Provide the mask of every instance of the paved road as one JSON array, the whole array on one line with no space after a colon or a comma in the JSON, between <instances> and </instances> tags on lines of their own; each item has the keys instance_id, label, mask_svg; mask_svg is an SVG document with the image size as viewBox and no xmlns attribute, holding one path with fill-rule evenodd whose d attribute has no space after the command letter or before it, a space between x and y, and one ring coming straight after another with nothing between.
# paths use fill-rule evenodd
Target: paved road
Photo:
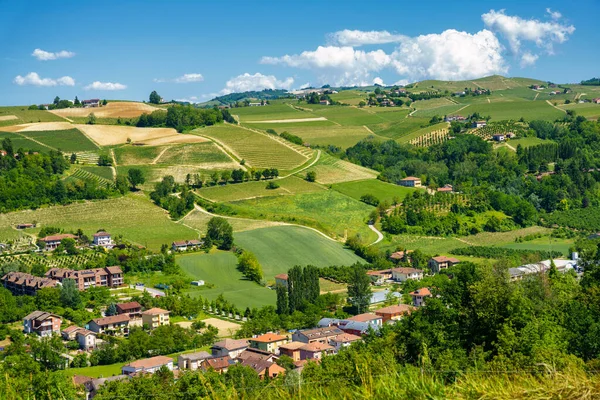
<instances>
[{"instance_id":1,"label":"paved road","mask_svg":"<svg viewBox=\"0 0 600 400\"><path fill-rule=\"evenodd\" d=\"M378 237L377 240L369 245L370 246L374 245L380 242L384 239L384 235L373 225L370 224L368 225L371 230L376 233Z\"/></svg>"},{"instance_id":2,"label":"paved road","mask_svg":"<svg viewBox=\"0 0 600 400\"><path fill-rule=\"evenodd\" d=\"M151 295L155 297L157 296L162 297L166 296L164 292L160 290L152 288L148 288L144 286L130 285L130 288L142 291L145 291L151 294Z\"/></svg>"}]
</instances>

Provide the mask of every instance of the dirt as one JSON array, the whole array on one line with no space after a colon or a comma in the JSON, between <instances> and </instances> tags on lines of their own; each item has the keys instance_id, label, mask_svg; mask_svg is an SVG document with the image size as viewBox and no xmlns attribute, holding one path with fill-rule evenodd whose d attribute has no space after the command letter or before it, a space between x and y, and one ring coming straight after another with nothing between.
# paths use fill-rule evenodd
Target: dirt
<instances>
[{"instance_id":1,"label":"dirt","mask_svg":"<svg viewBox=\"0 0 600 400\"><path fill-rule=\"evenodd\" d=\"M19 118L13 115L7 115L5 116L0 116L0 121L5 121L18 119Z\"/></svg>"},{"instance_id":2,"label":"dirt","mask_svg":"<svg viewBox=\"0 0 600 400\"><path fill-rule=\"evenodd\" d=\"M49 111L62 117L86 117L93 112L96 117L103 118L116 118L120 117L125 118L139 117L143 113L149 113L161 109L144 103L129 102L110 102L105 106L101 107L81 108L73 108L54 110Z\"/></svg>"},{"instance_id":3,"label":"dirt","mask_svg":"<svg viewBox=\"0 0 600 400\"><path fill-rule=\"evenodd\" d=\"M44 122L40 123L33 123L17 125L2 128L3 131L17 132L38 131L45 131L66 130L71 129L75 126L67 122Z\"/></svg>"},{"instance_id":4,"label":"dirt","mask_svg":"<svg viewBox=\"0 0 600 400\"><path fill-rule=\"evenodd\" d=\"M229 337L233 336L236 331L240 329L241 325L237 323L226 321L220 319L214 318L210 318L203 320L207 325L211 325L216 327L219 331L219 337Z\"/></svg>"}]
</instances>

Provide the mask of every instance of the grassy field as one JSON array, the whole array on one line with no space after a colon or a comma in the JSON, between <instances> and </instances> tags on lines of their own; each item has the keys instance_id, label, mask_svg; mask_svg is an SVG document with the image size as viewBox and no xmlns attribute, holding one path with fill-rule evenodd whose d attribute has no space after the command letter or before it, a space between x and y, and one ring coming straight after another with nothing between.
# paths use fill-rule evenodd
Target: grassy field
<instances>
[{"instance_id":1,"label":"grassy field","mask_svg":"<svg viewBox=\"0 0 600 400\"><path fill-rule=\"evenodd\" d=\"M54 122L65 121L64 119L45 110L28 110L26 106L13 106L9 107L0 107L0 117L7 116L13 116L17 117L16 119L4 120L0 120L0 127L27 123L46 122Z\"/></svg>"},{"instance_id":2,"label":"grassy field","mask_svg":"<svg viewBox=\"0 0 600 400\"><path fill-rule=\"evenodd\" d=\"M372 107L362 108L330 106L323 106L325 108L315 109L314 114L318 116L322 116L343 126L361 126L366 125L374 131L376 131L375 126L391 124L405 118L408 113L408 109L394 108L387 108Z\"/></svg>"},{"instance_id":3,"label":"grassy field","mask_svg":"<svg viewBox=\"0 0 600 400\"><path fill-rule=\"evenodd\" d=\"M0 140L7 138L11 140L14 149L17 150L20 148L27 150L38 151L46 151L51 150L47 146L37 143L23 136L16 133L8 132L0 132ZM0 126L0 130L2 129Z\"/></svg>"},{"instance_id":4,"label":"grassy field","mask_svg":"<svg viewBox=\"0 0 600 400\"><path fill-rule=\"evenodd\" d=\"M223 217L226 218L232 227L234 232L239 232L267 227L280 225L281 223L272 222L263 220ZM208 223L212 216L197 210L194 210L179 222L180 223L203 234L206 232Z\"/></svg>"},{"instance_id":5,"label":"grassy field","mask_svg":"<svg viewBox=\"0 0 600 400\"><path fill-rule=\"evenodd\" d=\"M320 146L334 145L345 149L354 145L361 140L372 135L364 126L339 126L334 124L322 126L306 125L312 123L298 123L294 124L286 124L287 127L272 126L260 125L260 129L276 129L277 133L285 131L298 136L311 145L322 145Z\"/></svg>"},{"instance_id":6,"label":"grassy field","mask_svg":"<svg viewBox=\"0 0 600 400\"><path fill-rule=\"evenodd\" d=\"M208 284L216 285L214 288L206 288L189 292L190 296L198 295L211 300L216 299L221 293L229 301L242 309L249 307L261 307L265 305L274 305L276 296L274 291L247 280L243 278L242 274L236 269L237 259L233 253L217 251L210 254L196 253L177 256L177 262L184 272L195 279L202 279Z\"/></svg>"},{"instance_id":7,"label":"grassy field","mask_svg":"<svg viewBox=\"0 0 600 400\"><path fill-rule=\"evenodd\" d=\"M160 157L157 161L158 164L183 165L197 165L206 168L216 165L222 166L227 165L231 165L233 169L237 164L217 147L214 143L210 142L203 143L187 144L170 146Z\"/></svg>"},{"instance_id":8,"label":"grassy field","mask_svg":"<svg viewBox=\"0 0 600 400\"><path fill-rule=\"evenodd\" d=\"M357 106L361 101L366 101L367 93L363 91L353 90L345 90L339 92L335 94L331 94L330 96L332 100L347 104L353 105Z\"/></svg>"},{"instance_id":9,"label":"grassy field","mask_svg":"<svg viewBox=\"0 0 600 400\"><path fill-rule=\"evenodd\" d=\"M76 368L72 368L68 369L64 372L67 376L80 375L88 376L94 378L109 377L121 374L121 367L127 363L120 362L115 364L105 365L99 365L91 367Z\"/></svg>"},{"instance_id":10,"label":"grassy field","mask_svg":"<svg viewBox=\"0 0 600 400\"><path fill-rule=\"evenodd\" d=\"M577 103L575 104L561 105L560 108L566 110L574 110L576 113L576 115L580 115L585 117L589 119L595 119L597 120L600 116L600 104L590 103L585 103L581 104Z\"/></svg>"},{"instance_id":11,"label":"grassy field","mask_svg":"<svg viewBox=\"0 0 600 400\"><path fill-rule=\"evenodd\" d=\"M205 181L210 179L210 174L215 171L201 168L201 166L175 165L130 165L128 166L117 166L117 173L120 175L127 175L129 169L133 168L140 169L144 175L146 182L140 187L144 190L154 190L154 183L161 181L163 177L170 175L174 177L175 181L181 183L185 182L186 174L199 174ZM227 170L231 170L231 168L226 168Z\"/></svg>"},{"instance_id":12,"label":"grassy field","mask_svg":"<svg viewBox=\"0 0 600 400\"><path fill-rule=\"evenodd\" d=\"M292 267L296 265L313 265L319 267L324 267L332 265L348 265L364 261L349 250L343 248L342 244L333 241L309 229L292 226L279 226L254 230L239 233L235 235L235 240L238 245L254 253L261 264L266 279L274 279L275 274L285 273Z\"/></svg>"},{"instance_id":13,"label":"grassy field","mask_svg":"<svg viewBox=\"0 0 600 400\"><path fill-rule=\"evenodd\" d=\"M85 170L89 172L97 175L105 179L110 180L112 181L113 179L112 169L110 167L102 166L81 166L78 168Z\"/></svg>"},{"instance_id":14,"label":"grassy field","mask_svg":"<svg viewBox=\"0 0 600 400\"><path fill-rule=\"evenodd\" d=\"M443 91L447 90L451 92L462 91L467 87L474 89L479 88L477 87L493 90L503 90L518 87L526 87L533 84L544 84L547 82L526 78L508 78L497 75L486 77L469 81L451 81L427 80L419 82L411 91L429 90L432 88Z\"/></svg>"},{"instance_id":15,"label":"grassy field","mask_svg":"<svg viewBox=\"0 0 600 400\"><path fill-rule=\"evenodd\" d=\"M194 132L214 139L228 148L238 157L247 161L250 166L257 168L277 168L283 170L292 169L302 164L308 160L308 157L302 155L274 139L269 138L267 134L261 134L231 125L220 125L196 130Z\"/></svg>"},{"instance_id":16,"label":"grassy field","mask_svg":"<svg viewBox=\"0 0 600 400\"><path fill-rule=\"evenodd\" d=\"M446 105L424 109L419 109L412 115L415 117L432 118L430 117L438 116L443 118L446 115L458 114L467 115L469 112L469 107L462 104L446 104ZM461 110L460 112L457 110Z\"/></svg>"},{"instance_id":17,"label":"grassy field","mask_svg":"<svg viewBox=\"0 0 600 400\"><path fill-rule=\"evenodd\" d=\"M562 252L565 257L569 256L569 248L574 246L574 241L569 239L559 239L547 237L536 239L519 243L514 243L504 244L501 246L514 249L541 250L546 251L558 251Z\"/></svg>"},{"instance_id":18,"label":"grassy field","mask_svg":"<svg viewBox=\"0 0 600 400\"><path fill-rule=\"evenodd\" d=\"M265 106L255 107L245 107L232 109L231 114L238 116L241 122L250 121L258 121L279 120L288 119L311 118L317 117L310 112L297 110L281 102L272 102L273 104Z\"/></svg>"},{"instance_id":19,"label":"grassy field","mask_svg":"<svg viewBox=\"0 0 600 400\"><path fill-rule=\"evenodd\" d=\"M167 146L137 146L125 145L123 146L114 148L115 157L118 165L140 165L152 163L154 159L156 159L160 153Z\"/></svg>"},{"instance_id":20,"label":"grassy field","mask_svg":"<svg viewBox=\"0 0 600 400\"><path fill-rule=\"evenodd\" d=\"M508 102L472 104L468 109L470 113L478 112L481 116L491 116L492 120L518 120L522 117L526 120L546 120L553 121L564 116L564 113L545 102L539 101L506 101Z\"/></svg>"},{"instance_id":21,"label":"grassy field","mask_svg":"<svg viewBox=\"0 0 600 400\"><path fill-rule=\"evenodd\" d=\"M308 171L314 171L317 175L316 181L323 184L327 184L368 179L373 179L378 176L378 172L334 157L322 152L319 161L313 166L300 174L303 178Z\"/></svg>"},{"instance_id":22,"label":"grassy field","mask_svg":"<svg viewBox=\"0 0 600 400\"><path fill-rule=\"evenodd\" d=\"M546 140L535 137L526 137L524 138L512 139L507 142L507 144L508 144L516 149L519 144L525 148L541 144L548 143L553 143L553 141L551 140Z\"/></svg>"},{"instance_id":23,"label":"grassy field","mask_svg":"<svg viewBox=\"0 0 600 400\"><path fill-rule=\"evenodd\" d=\"M22 135L28 137L54 148L61 150L64 152L79 152L96 150L98 147L77 129L73 128L68 130L44 131L24 131L19 133Z\"/></svg>"},{"instance_id":24,"label":"grassy field","mask_svg":"<svg viewBox=\"0 0 600 400\"><path fill-rule=\"evenodd\" d=\"M432 125L416 130L397 139L398 143L406 143L421 136L437 130L448 129L449 125L447 122L443 122L436 124Z\"/></svg>"},{"instance_id":25,"label":"grassy field","mask_svg":"<svg viewBox=\"0 0 600 400\"><path fill-rule=\"evenodd\" d=\"M222 185L203 188L197 191L198 195L213 201L223 202L226 201L233 201L261 197L285 195L292 195L302 193L310 193L325 190L325 188L317 184L310 183L305 180L295 176L291 176L283 179L278 179L274 181L281 186L277 189L266 189L267 181L253 181L235 184Z\"/></svg>"},{"instance_id":26,"label":"grassy field","mask_svg":"<svg viewBox=\"0 0 600 400\"><path fill-rule=\"evenodd\" d=\"M377 237L365 224L372 207L332 190L313 193L301 194L293 196L282 196L245 200L230 203L240 215L258 219L296 223L316 228L334 238L343 238L359 233L369 240L373 240Z\"/></svg>"},{"instance_id":27,"label":"grassy field","mask_svg":"<svg viewBox=\"0 0 600 400\"><path fill-rule=\"evenodd\" d=\"M376 197L381 201L388 201L390 204L394 198L398 198L401 200L406 196L418 189L409 188L385 182L375 179L371 179L369 180L365 180L341 183L334 184L332 188L346 195L358 200L365 194L370 194Z\"/></svg>"},{"instance_id":28,"label":"grassy field","mask_svg":"<svg viewBox=\"0 0 600 400\"><path fill-rule=\"evenodd\" d=\"M426 126L429 124L430 118L413 117L409 117L390 124L381 124L368 127L379 135L391 139L397 139L409 134Z\"/></svg>"},{"instance_id":29,"label":"grassy field","mask_svg":"<svg viewBox=\"0 0 600 400\"><path fill-rule=\"evenodd\" d=\"M153 250L159 250L161 245L176 240L192 239L198 237L198 233L189 228L171 221L165 211L157 207L141 194L131 194L124 197L97 201L77 203L65 206L55 206L31 210L14 212L0 215L0 225L4 228L20 223L37 221L39 227L30 232L37 232L42 226L56 226L66 230L74 230L81 228L88 236L100 229L105 229L114 235L122 234L125 239L145 246Z\"/></svg>"}]
</instances>

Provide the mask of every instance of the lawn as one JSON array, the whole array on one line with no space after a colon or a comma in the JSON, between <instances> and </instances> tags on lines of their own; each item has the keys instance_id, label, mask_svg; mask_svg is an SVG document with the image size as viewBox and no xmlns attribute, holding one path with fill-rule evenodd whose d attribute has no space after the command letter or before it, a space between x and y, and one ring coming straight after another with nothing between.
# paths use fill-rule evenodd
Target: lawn
<instances>
[{"instance_id":1,"label":"lawn","mask_svg":"<svg viewBox=\"0 0 600 400\"><path fill-rule=\"evenodd\" d=\"M385 201L392 203L393 199L397 198L401 200L418 189L404 187L374 179L367 180L357 181L333 184L332 188L346 195L358 200L365 194L370 194L376 197L381 201Z\"/></svg>"},{"instance_id":2,"label":"lawn","mask_svg":"<svg viewBox=\"0 0 600 400\"><path fill-rule=\"evenodd\" d=\"M99 365L91 367L75 368L71 368L64 371L67 376L80 375L88 376L94 378L109 377L121 374L121 367L127 363L120 362L115 364L105 365Z\"/></svg>"},{"instance_id":3,"label":"lawn","mask_svg":"<svg viewBox=\"0 0 600 400\"><path fill-rule=\"evenodd\" d=\"M81 228L89 237L99 229L105 229L114 235L122 234L126 239L154 250L159 250L161 245L165 243L169 244L173 241L197 238L199 234L192 229L176 223L171 220L165 211L159 208L143 195L140 193L112 199L77 203L65 206L54 206L41 208L36 210L19 211L0 215L0 224L3 228L23 222L38 221L38 229L33 229L29 232L38 232L42 226L56 226L69 231Z\"/></svg>"},{"instance_id":4,"label":"lawn","mask_svg":"<svg viewBox=\"0 0 600 400\"><path fill-rule=\"evenodd\" d=\"M22 135L34 139L50 147L66 152L75 152L92 151L99 148L77 129L73 128L68 130L40 131L23 131L19 133Z\"/></svg>"},{"instance_id":5,"label":"lawn","mask_svg":"<svg viewBox=\"0 0 600 400\"><path fill-rule=\"evenodd\" d=\"M240 216L277 221L289 222L312 227L317 229L331 237L342 240L359 232L367 240L375 240L376 236L366 225L366 221L373 208L363 203L332 190L313 193L300 194L293 196L278 196L238 201L229 203Z\"/></svg>"},{"instance_id":6,"label":"lawn","mask_svg":"<svg viewBox=\"0 0 600 400\"><path fill-rule=\"evenodd\" d=\"M254 253L257 257L262 267L265 278L272 280L278 273L286 273L292 267L296 265L313 265L319 267L324 267L334 265L351 265L357 262L365 262L363 260L339 243L326 238L314 231L306 228L293 226L278 226L242 232L235 235L236 244Z\"/></svg>"},{"instance_id":7,"label":"lawn","mask_svg":"<svg viewBox=\"0 0 600 400\"><path fill-rule=\"evenodd\" d=\"M237 269L237 258L232 252L217 251L210 254L202 253L196 253L177 256L177 262L184 272L195 279L200 279L215 286L214 288L205 288L189 292L190 296L198 295L211 300L216 299L221 293L229 301L242 309L249 307L261 307L267 305L274 305L276 297L275 292L243 278L242 274Z\"/></svg>"},{"instance_id":8,"label":"lawn","mask_svg":"<svg viewBox=\"0 0 600 400\"><path fill-rule=\"evenodd\" d=\"M314 171L316 174L316 181L323 184L328 184L369 179L373 179L377 177L379 173L376 171L331 156L324 152L322 152L319 160L316 164L300 174L303 178L308 171Z\"/></svg>"},{"instance_id":9,"label":"lawn","mask_svg":"<svg viewBox=\"0 0 600 400\"><path fill-rule=\"evenodd\" d=\"M45 110L28 110L26 106L11 106L9 107L0 107L0 117L7 116L13 116L18 117L15 119L0 121L0 127L27 123L46 122L54 122L65 121L64 119Z\"/></svg>"},{"instance_id":10,"label":"lawn","mask_svg":"<svg viewBox=\"0 0 600 400\"><path fill-rule=\"evenodd\" d=\"M526 120L546 120L553 121L564 116L565 114L543 101L507 101L505 102L472 104L468 109L470 114L477 112L483 116L491 116L492 120L518 120L522 117Z\"/></svg>"},{"instance_id":11,"label":"lawn","mask_svg":"<svg viewBox=\"0 0 600 400\"><path fill-rule=\"evenodd\" d=\"M286 178L274 180L280 187L276 189L266 189L267 183L265 180L259 181L251 181L242 183L205 187L195 192L200 196L210 200L219 202L240 200L261 197L285 195L291 195L301 193L310 193L325 190L325 188L317 184L310 183L305 180L295 176L291 176Z\"/></svg>"}]
</instances>

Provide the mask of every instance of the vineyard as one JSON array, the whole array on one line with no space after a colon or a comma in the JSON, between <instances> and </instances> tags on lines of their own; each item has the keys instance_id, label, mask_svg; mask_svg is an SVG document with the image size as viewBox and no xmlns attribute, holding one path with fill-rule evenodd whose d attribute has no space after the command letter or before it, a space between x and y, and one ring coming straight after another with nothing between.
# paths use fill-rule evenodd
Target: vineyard
<instances>
[{"instance_id":1,"label":"vineyard","mask_svg":"<svg viewBox=\"0 0 600 400\"><path fill-rule=\"evenodd\" d=\"M106 188L112 187L115 185L112 181L95 174L83 169L77 168L74 173L67 178L68 181L91 181L96 183L99 187Z\"/></svg>"},{"instance_id":2,"label":"vineyard","mask_svg":"<svg viewBox=\"0 0 600 400\"><path fill-rule=\"evenodd\" d=\"M409 210L414 211L412 212L427 211L437 213L446 213L450 211L453 205L461 207L468 207L469 203L469 200L467 195L460 193L448 193L438 192L432 195L425 192L418 197L412 196L408 196L404 199L403 203L396 208L396 212L405 213Z\"/></svg>"},{"instance_id":3,"label":"vineyard","mask_svg":"<svg viewBox=\"0 0 600 400\"><path fill-rule=\"evenodd\" d=\"M86 151L84 152L78 152L74 154L76 154L78 163L83 164L90 164L97 165L97 164L99 160L99 156L96 152L90 151Z\"/></svg>"},{"instance_id":4,"label":"vineyard","mask_svg":"<svg viewBox=\"0 0 600 400\"><path fill-rule=\"evenodd\" d=\"M409 143L417 147L428 147L433 145L442 143L449 139L449 133L448 129L440 129L427 133L409 141Z\"/></svg>"},{"instance_id":5,"label":"vineyard","mask_svg":"<svg viewBox=\"0 0 600 400\"><path fill-rule=\"evenodd\" d=\"M10 255L0 256L0 266L12 263L20 263L28 269L30 270L33 265L41 264L47 268L64 268L79 269L91 260L101 255L96 252L89 252L87 253L71 256L57 256L41 254L32 254Z\"/></svg>"},{"instance_id":6,"label":"vineyard","mask_svg":"<svg viewBox=\"0 0 600 400\"><path fill-rule=\"evenodd\" d=\"M524 123L512 121L499 121L497 122L489 122L486 126L479 128L471 130L469 133L480 137L485 140L491 139L493 135L498 134L505 134L512 133L518 136L524 136L528 128L528 124Z\"/></svg>"}]
</instances>

